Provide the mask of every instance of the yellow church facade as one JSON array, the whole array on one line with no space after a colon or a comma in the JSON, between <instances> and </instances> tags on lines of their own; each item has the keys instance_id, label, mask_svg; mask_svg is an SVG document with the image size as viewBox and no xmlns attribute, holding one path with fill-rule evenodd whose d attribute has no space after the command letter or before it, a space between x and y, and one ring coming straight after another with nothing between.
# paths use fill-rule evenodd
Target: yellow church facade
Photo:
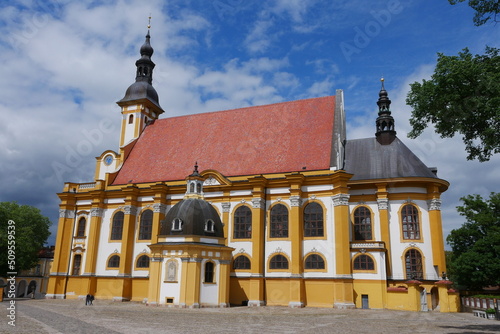
<instances>
[{"instance_id":1,"label":"yellow church facade","mask_svg":"<svg viewBox=\"0 0 500 334\"><path fill-rule=\"evenodd\" d=\"M153 53L148 32L137 66L136 79L118 103L121 109L121 132L118 151L108 150L96 158L95 180L88 183L66 183L61 194L60 214L55 252L47 298L82 298L89 293L98 298L179 307L210 307L279 305L294 307L378 308L382 309L459 311L458 296L443 273L446 269L439 196L449 187L448 182L437 177L437 171L424 165L397 137L387 92L383 86L379 94L375 137L347 141L342 90L337 90L336 95L246 108L160 119L163 110L152 82L154 63L150 60Z\"/></svg>"}]
</instances>

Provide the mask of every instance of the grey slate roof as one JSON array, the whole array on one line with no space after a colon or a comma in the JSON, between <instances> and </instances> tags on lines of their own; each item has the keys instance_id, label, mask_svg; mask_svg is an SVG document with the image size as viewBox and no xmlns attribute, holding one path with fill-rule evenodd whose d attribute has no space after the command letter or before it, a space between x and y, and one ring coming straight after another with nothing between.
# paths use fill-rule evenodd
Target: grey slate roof
<instances>
[{"instance_id":1,"label":"grey slate roof","mask_svg":"<svg viewBox=\"0 0 500 334\"><path fill-rule=\"evenodd\" d=\"M223 226L219 215L212 205L205 200L192 198L182 200L173 206L168 212L165 218L161 223L161 228L160 235L194 235L201 236L224 237ZM180 218L183 222L183 227L181 231L172 231L172 223L175 218ZM205 231L205 222L210 219L215 223L214 232L210 233Z\"/></svg>"},{"instance_id":2,"label":"grey slate roof","mask_svg":"<svg viewBox=\"0 0 500 334\"><path fill-rule=\"evenodd\" d=\"M394 141L388 145L382 145L377 142L376 138L369 138L348 140L345 149L345 171L354 175L350 180L364 180L409 177L417 177L438 178L406 145L396 137Z\"/></svg>"}]
</instances>

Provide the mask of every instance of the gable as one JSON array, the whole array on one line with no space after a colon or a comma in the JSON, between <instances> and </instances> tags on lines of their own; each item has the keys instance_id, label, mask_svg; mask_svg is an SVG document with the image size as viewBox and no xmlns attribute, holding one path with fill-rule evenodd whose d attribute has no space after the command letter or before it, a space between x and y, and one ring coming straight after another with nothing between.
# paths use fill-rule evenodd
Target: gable
<instances>
[{"instance_id":1,"label":"gable","mask_svg":"<svg viewBox=\"0 0 500 334\"><path fill-rule=\"evenodd\" d=\"M190 173L196 160L202 170L211 169L216 170L225 176L250 175L299 171L329 169L332 156L335 106L335 96L324 97L223 111L160 119L147 126L137 141L112 184L140 183L164 181L182 180Z\"/></svg>"}]
</instances>

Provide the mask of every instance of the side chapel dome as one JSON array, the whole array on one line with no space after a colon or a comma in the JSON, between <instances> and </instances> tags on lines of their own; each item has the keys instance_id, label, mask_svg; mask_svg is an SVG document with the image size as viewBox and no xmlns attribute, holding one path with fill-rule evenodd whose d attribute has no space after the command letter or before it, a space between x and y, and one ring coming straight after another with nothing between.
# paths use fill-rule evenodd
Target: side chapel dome
<instances>
[{"instance_id":1,"label":"side chapel dome","mask_svg":"<svg viewBox=\"0 0 500 334\"><path fill-rule=\"evenodd\" d=\"M177 235L181 236L190 235L203 236L220 237L224 237L223 225L217 212L213 206L205 200L198 198L187 198L182 200L171 208L164 219L161 223L161 228L160 235Z\"/></svg>"}]
</instances>

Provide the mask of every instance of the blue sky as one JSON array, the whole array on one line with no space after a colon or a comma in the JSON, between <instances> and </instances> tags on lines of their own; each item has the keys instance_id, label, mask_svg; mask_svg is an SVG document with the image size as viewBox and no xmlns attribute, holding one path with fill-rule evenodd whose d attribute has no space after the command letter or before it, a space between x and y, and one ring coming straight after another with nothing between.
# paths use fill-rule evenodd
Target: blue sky
<instances>
[{"instance_id":1,"label":"blue sky","mask_svg":"<svg viewBox=\"0 0 500 334\"><path fill-rule=\"evenodd\" d=\"M430 129L415 140L408 139L410 109L404 102L410 83L431 77L438 52L453 56L466 46L474 53L482 53L486 45L499 47L499 27L492 24L477 28L472 23L473 11L465 4L453 6L446 0L399 1L321 0L223 0L117 1L20 0L0 3L0 115L3 120L0 124L0 201L15 201L36 206L54 222L50 244L55 242L59 202L56 193L61 191L64 182L92 182L96 157L106 149L118 150L120 111L116 104L135 77L135 61L147 30L148 16L152 16L151 38L156 66L153 81L166 117L336 94L335 89L344 89L349 139L372 137L375 131L376 106L381 76L385 78L399 137L429 166L436 166L440 177L450 181L451 187L443 196L442 212L445 235L464 222L455 210L461 196L475 193L487 196L492 191L500 191L500 159L497 155L488 163L468 162L460 137L443 140Z\"/></svg>"}]
</instances>

